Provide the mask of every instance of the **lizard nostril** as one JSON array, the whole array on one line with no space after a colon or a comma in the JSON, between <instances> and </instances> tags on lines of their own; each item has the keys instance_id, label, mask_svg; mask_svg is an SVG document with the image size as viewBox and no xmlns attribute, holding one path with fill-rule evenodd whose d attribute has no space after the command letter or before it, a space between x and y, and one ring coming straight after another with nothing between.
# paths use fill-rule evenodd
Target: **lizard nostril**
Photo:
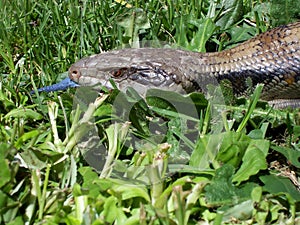
<instances>
[{"instance_id":1,"label":"lizard nostril","mask_svg":"<svg viewBox=\"0 0 300 225\"><path fill-rule=\"evenodd\" d=\"M81 75L79 70L75 68L70 68L69 73L69 75L70 79L76 82L78 82L79 79Z\"/></svg>"},{"instance_id":2,"label":"lizard nostril","mask_svg":"<svg viewBox=\"0 0 300 225\"><path fill-rule=\"evenodd\" d=\"M78 76L78 71L77 70L73 70L71 73L71 75L73 78L77 78Z\"/></svg>"}]
</instances>

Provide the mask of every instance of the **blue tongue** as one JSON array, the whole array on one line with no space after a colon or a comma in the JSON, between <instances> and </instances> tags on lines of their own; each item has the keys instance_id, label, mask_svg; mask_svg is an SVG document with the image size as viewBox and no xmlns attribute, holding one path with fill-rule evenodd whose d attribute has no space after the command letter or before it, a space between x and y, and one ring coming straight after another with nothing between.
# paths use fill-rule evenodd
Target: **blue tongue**
<instances>
[{"instance_id":1,"label":"blue tongue","mask_svg":"<svg viewBox=\"0 0 300 225\"><path fill-rule=\"evenodd\" d=\"M70 87L76 87L80 86L80 85L71 80L68 76L67 78L66 78L60 82L49 86L43 87L36 90L39 92L50 92L55 91L64 90ZM32 91L29 93L32 94L36 92Z\"/></svg>"}]
</instances>

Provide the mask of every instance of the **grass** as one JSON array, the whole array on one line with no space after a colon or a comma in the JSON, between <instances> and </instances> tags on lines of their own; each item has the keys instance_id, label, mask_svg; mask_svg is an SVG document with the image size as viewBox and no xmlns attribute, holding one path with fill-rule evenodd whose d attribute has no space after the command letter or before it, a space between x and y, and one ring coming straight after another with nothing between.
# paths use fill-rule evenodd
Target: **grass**
<instances>
[{"instance_id":1,"label":"grass","mask_svg":"<svg viewBox=\"0 0 300 225\"><path fill-rule=\"evenodd\" d=\"M92 90L82 89L31 96L29 92L35 87L48 85L64 78L70 65L85 56L127 46L161 46L166 44L196 51L218 51L229 48L271 27L290 22L300 14L293 1L246 1L188 1L184 0L168 1L153 0L149 1L50 1L14 0L0 2L2 12L0 36L0 164L0 224L217 224L299 224L299 142L300 130L297 110L275 110L259 100L260 86L249 100L239 99L227 107L219 103L219 99L207 101L202 94L196 93L186 96L164 91L165 99L150 96L143 100L133 89L124 95L117 91L99 98Z\"/></svg>"}]
</instances>

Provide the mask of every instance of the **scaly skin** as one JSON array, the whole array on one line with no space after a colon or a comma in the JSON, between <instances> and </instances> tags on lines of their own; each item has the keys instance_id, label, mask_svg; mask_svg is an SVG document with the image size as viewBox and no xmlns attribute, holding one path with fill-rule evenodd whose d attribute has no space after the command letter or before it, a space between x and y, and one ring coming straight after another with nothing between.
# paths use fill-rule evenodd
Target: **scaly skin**
<instances>
[{"instance_id":1,"label":"scaly skin","mask_svg":"<svg viewBox=\"0 0 300 225\"><path fill-rule=\"evenodd\" d=\"M257 84L265 84L262 95L262 99L269 101L279 99L300 99L300 21L286 26L281 26L259 35L231 49L215 53L200 53L180 50L144 48L138 49L124 49L107 52L81 59L70 67L69 72L70 79L83 86L95 86L96 89L103 85L111 89L110 79L116 83L119 89L123 90L129 87L135 88L139 93L144 94L147 89L156 88L182 92L205 91L208 83L217 83L225 79L231 82L233 90L236 95L244 95L249 87L249 80L253 87Z\"/></svg>"}]
</instances>

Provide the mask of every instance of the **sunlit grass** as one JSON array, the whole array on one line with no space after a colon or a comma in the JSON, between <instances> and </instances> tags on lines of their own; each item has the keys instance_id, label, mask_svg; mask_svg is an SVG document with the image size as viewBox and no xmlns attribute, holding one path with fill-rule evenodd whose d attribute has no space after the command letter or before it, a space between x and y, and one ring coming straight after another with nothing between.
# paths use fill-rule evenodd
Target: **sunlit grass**
<instances>
[{"instance_id":1,"label":"sunlit grass","mask_svg":"<svg viewBox=\"0 0 300 225\"><path fill-rule=\"evenodd\" d=\"M0 174L0 224L197 224L221 224L226 223L255 224L274 223L295 224L299 213L299 184L297 180L299 173L299 128L297 121L298 116L296 112L274 110L263 103L258 102L260 86L250 101L240 99L232 106L218 108L205 100L203 95L180 96L176 93L168 94L178 101L193 99L198 116L181 114L175 111L171 104L159 98L142 99L133 91L121 96L117 91L98 98L97 93L90 96L88 89L78 90L71 89L64 92L28 94L33 88L52 84L66 76L70 65L85 56L127 46L140 47L150 42L156 46L169 45L195 51L219 51L233 46L277 24L274 14L278 8L277 1L195 1L180 0L172 1L153 0L149 1L48 1L14 0L0 2L1 13L0 22ZM120 105L116 105L116 97L121 98ZM122 109L132 105L128 113ZM286 22L291 20L285 10ZM211 114L210 109L220 110ZM101 150L93 152L95 146ZM296 15L293 7L291 14Z\"/></svg>"}]
</instances>

